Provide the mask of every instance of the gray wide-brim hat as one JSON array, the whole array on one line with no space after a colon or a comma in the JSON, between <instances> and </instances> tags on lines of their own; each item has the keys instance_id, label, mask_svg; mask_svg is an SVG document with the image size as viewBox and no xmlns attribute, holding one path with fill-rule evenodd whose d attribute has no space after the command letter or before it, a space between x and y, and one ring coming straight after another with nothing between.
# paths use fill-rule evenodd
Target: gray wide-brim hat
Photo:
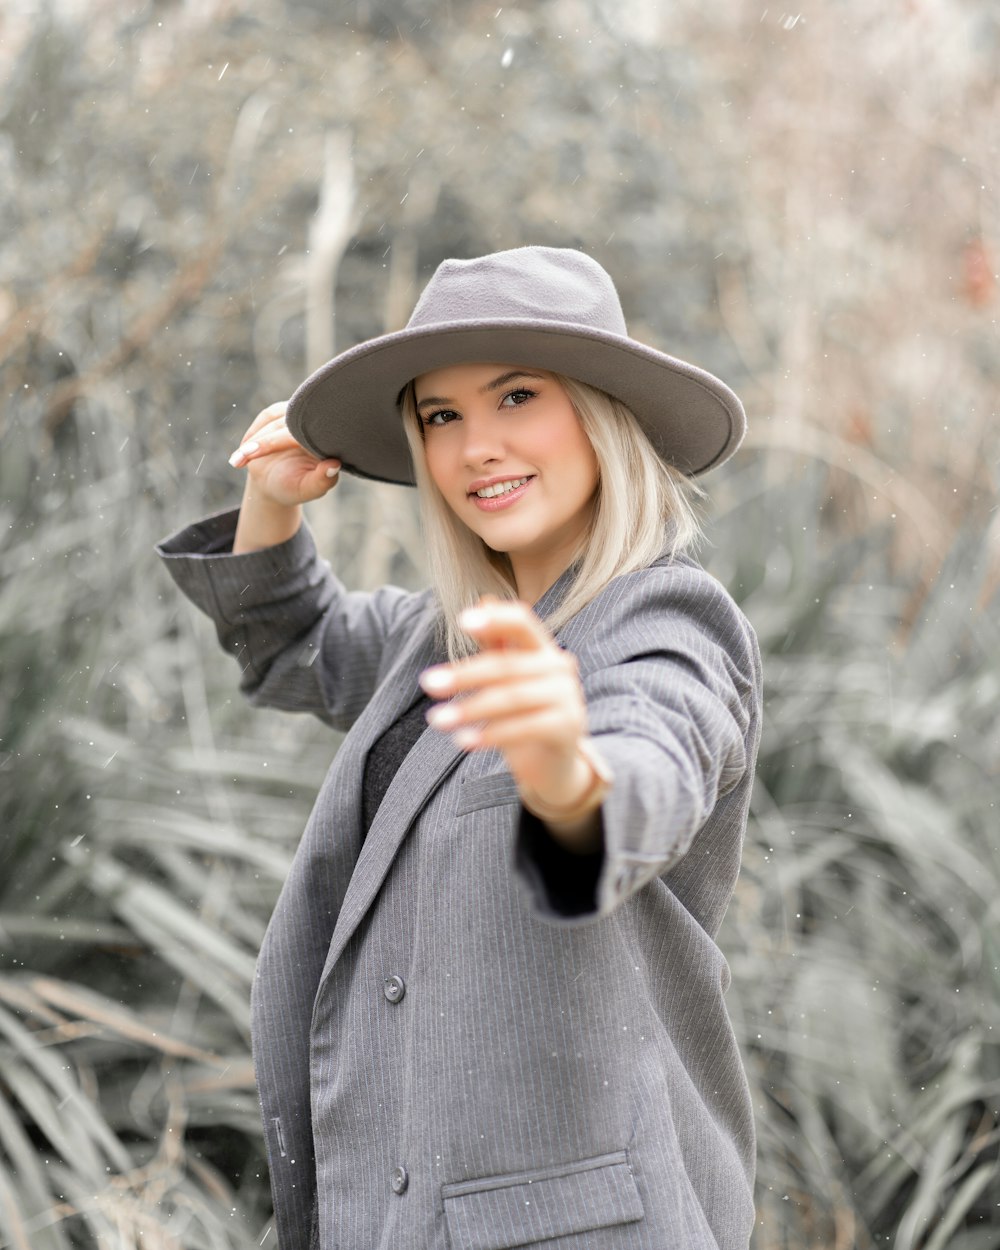
<instances>
[{"instance_id":1,"label":"gray wide-brim hat","mask_svg":"<svg viewBox=\"0 0 1000 1250\"><path fill-rule=\"evenodd\" d=\"M620 400L634 413L660 457L690 476L718 466L736 451L746 431L745 411L736 395L714 375L631 339L612 279L595 260L576 250L529 246L472 259L443 261L429 281L405 329L369 340L338 355L309 376L294 393L287 408L287 424L294 438L317 457L339 459L344 469L361 477L414 485L413 467L402 424L400 401L406 384L421 373L461 363L482 362L539 368L585 382Z\"/></svg>"}]
</instances>

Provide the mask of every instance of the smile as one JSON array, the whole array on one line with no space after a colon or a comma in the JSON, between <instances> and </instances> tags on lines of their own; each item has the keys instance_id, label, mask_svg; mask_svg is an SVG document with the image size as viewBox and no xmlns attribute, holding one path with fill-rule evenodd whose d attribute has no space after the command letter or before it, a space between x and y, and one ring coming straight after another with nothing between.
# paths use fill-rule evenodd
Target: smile
<instances>
[{"instance_id":1,"label":"smile","mask_svg":"<svg viewBox=\"0 0 1000 1250\"><path fill-rule=\"evenodd\" d=\"M530 479L526 476L516 479L511 479L506 481L493 484L482 488L474 493L480 498L492 498L509 492L526 483Z\"/></svg>"},{"instance_id":2,"label":"smile","mask_svg":"<svg viewBox=\"0 0 1000 1250\"><path fill-rule=\"evenodd\" d=\"M505 509L514 505L530 487L533 477L532 475L491 484L469 494L469 498L478 510L490 512Z\"/></svg>"}]
</instances>

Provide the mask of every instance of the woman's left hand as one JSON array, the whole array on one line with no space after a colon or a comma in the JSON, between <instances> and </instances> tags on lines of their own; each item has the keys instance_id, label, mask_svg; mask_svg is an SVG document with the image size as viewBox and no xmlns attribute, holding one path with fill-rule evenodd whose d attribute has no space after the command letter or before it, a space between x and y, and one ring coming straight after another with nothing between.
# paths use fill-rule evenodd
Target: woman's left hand
<instances>
[{"instance_id":1,"label":"woman's left hand","mask_svg":"<svg viewBox=\"0 0 1000 1250\"><path fill-rule=\"evenodd\" d=\"M587 811L586 796L597 791L594 768L580 748L587 737L586 704L575 657L560 649L542 622L525 603L484 596L475 607L464 612L459 622L480 644L480 653L466 659L428 669L421 676L421 685L432 697L460 696L447 703L437 703L427 714L428 723L436 729L451 733L457 745L468 751L496 747L501 751L528 808L534 798L547 813L545 821L555 836L572 850L589 851L599 847L598 801ZM550 819L549 813L571 813L570 822Z\"/></svg>"}]
</instances>

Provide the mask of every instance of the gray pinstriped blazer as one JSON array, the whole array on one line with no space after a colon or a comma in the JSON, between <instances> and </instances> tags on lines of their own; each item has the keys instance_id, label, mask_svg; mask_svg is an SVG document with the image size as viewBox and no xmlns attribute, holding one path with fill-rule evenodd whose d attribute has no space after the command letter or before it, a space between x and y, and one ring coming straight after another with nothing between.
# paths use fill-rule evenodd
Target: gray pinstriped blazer
<instances>
[{"instance_id":1,"label":"gray pinstriped blazer","mask_svg":"<svg viewBox=\"0 0 1000 1250\"><path fill-rule=\"evenodd\" d=\"M618 578L560 631L559 639L579 660L592 732L616 776L603 810L605 854L595 895L566 916L537 853L538 833L496 751L462 755L445 735L426 731L406 757L363 841L360 792L366 752L418 694L417 675L435 656L431 597L386 586L373 594L347 593L318 558L306 529L280 547L247 555L229 555L235 513L191 525L158 548L179 587L214 619L223 646L238 659L250 701L314 713L347 734L320 792L261 948L253 1000L253 1038L280 1250L306 1250L315 1211L323 1250L500 1250L521 1246L573 1250L746 1250L753 1221L754 1134L748 1090L723 999L730 975L714 939L736 882L759 732L761 673L755 634L724 588L686 558ZM573 577L568 571L535 607L544 618Z\"/></svg>"}]
</instances>

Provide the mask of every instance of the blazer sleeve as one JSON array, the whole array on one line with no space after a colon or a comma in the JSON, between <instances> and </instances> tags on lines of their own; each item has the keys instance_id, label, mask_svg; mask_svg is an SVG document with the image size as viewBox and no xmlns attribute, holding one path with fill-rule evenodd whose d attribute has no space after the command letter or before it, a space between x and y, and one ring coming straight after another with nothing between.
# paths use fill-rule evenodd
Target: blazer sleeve
<instances>
[{"instance_id":1,"label":"blazer sleeve","mask_svg":"<svg viewBox=\"0 0 1000 1250\"><path fill-rule=\"evenodd\" d=\"M256 552L233 555L232 546L238 514L237 510L212 516L188 526L158 544L156 550L180 590L213 621L222 647L236 659L242 671L240 687L252 703L286 710L312 712L338 730L347 731L370 700L395 650L391 643L428 604L428 596L385 585L372 593L348 592L317 553L311 534L305 525L287 542Z\"/></svg>"},{"instance_id":2,"label":"blazer sleeve","mask_svg":"<svg viewBox=\"0 0 1000 1250\"><path fill-rule=\"evenodd\" d=\"M597 749L612 768L614 783L602 806L603 850L594 856L576 856L555 844L541 821L522 808L515 844L515 869L529 889L537 913L552 919L587 921L606 915L647 883L671 869L684 856L722 797L743 782L747 801L758 742L762 690L759 648L750 623L720 583L691 561L655 566L615 580L582 614L592 625L568 629L567 646L577 654L587 702L589 728ZM736 814L739 838L745 830L746 800Z\"/></svg>"}]
</instances>

